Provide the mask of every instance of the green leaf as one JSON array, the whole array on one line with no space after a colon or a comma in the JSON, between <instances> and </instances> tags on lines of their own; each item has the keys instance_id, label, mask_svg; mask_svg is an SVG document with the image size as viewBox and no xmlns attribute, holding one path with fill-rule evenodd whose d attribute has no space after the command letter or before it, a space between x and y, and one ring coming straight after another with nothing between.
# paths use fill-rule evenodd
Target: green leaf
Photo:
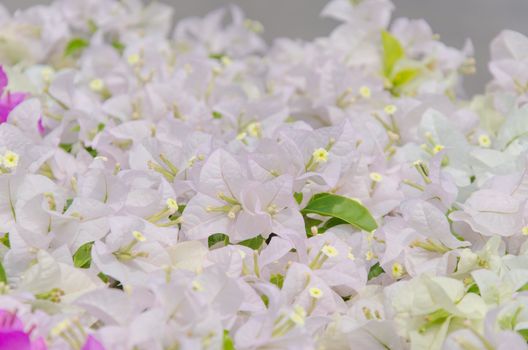
<instances>
[{"instance_id":1,"label":"green leaf","mask_svg":"<svg viewBox=\"0 0 528 350\"><path fill-rule=\"evenodd\" d=\"M63 149L65 152L70 153L72 151L73 145L74 144L69 144L63 143L58 146Z\"/></svg>"},{"instance_id":2,"label":"green leaf","mask_svg":"<svg viewBox=\"0 0 528 350\"><path fill-rule=\"evenodd\" d=\"M4 268L2 264L2 262L0 262L0 283L4 283L7 284L7 276Z\"/></svg>"},{"instance_id":3,"label":"green leaf","mask_svg":"<svg viewBox=\"0 0 528 350\"><path fill-rule=\"evenodd\" d=\"M78 249L73 256L73 258L74 266L78 268L88 268L90 267L92 258L91 257L91 252L94 242L89 242L84 244L80 247Z\"/></svg>"},{"instance_id":4,"label":"green leaf","mask_svg":"<svg viewBox=\"0 0 528 350\"><path fill-rule=\"evenodd\" d=\"M223 341L223 350L235 350L233 339L230 337L229 332L228 330L224 330Z\"/></svg>"},{"instance_id":5,"label":"green leaf","mask_svg":"<svg viewBox=\"0 0 528 350\"><path fill-rule=\"evenodd\" d=\"M432 328L436 326L439 326L443 324L450 319L451 314L447 311L443 309L439 309L435 311L430 313L426 316L426 322L419 328L419 332L423 333Z\"/></svg>"},{"instance_id":6,"label":"green leaf","mask_svg":"<svg viewBox=\"0 0 528 350\"><path fill-rule=\"evenodd\" d=\"M368 275L368 280L370 280L377 277L383 273L385 272L378 262L370 268Z\"/></svg>"},{"instance_id":7,"label":"green leaf","mask_svg":"<svg viewBox=\"0 0 528 350\"><path fill-rule=\"evenodd\" d=\"M240 245L242 245L250 248L254 250L255 250L259 249L264 241L264 238L260 235L255 237L238 243Z\"/></svg>"},{"instance_id":8,"label":"green leaf","mask_svg":"<svg viewBox=\"0 0 528 350\"><path fill-rule=\"evenodd\" d=\"M320 193L313 196L309 203L302 211L303 214L311 213L340 219L347 223L352 225L357 228L370 232L374 231L377 227L377 223L368 210L358 202L349 198L333 194L325 193Z\"/></svg>"},{"instance_id":9,"label":"green leaf","mask_svg":"<svg viewBox=\"0 0 528 350\"><path fill-rule=\"evenodd\" d=\"M225 246L229 244L229 237L226 235L222 233L217 233L208 237L208 247L210 248L220 242L224 242Z\"/></svg>"},{"instance_id":10,"label":"green leaf","mask_svg":"<svg viewBox=\"0 0 528 350\"><path fill-rule=\"evenodd\" d=\"M212 112L212 117L215 119L221 119L223 118L223 114L219 112L215 111Z\"/></svg>"},{"instance_id":11,"label":"green leaf","mask_svg":"<svg viewBox=\"0 0 528 350\"><path fill-rule=\"evenodd\" d=\"M517 292L519 292L528 291L528 283L527 283L523 285Z\"/></svg>"},{"instance_id":12,"label":"green leaf","mask_svg":"<svg viewBox=\"0 0 528 350\"><path fill-rule=\"evenodd\" d=\"M87 25L89 32L93 34L94 33L98 30L98 27L94 20L90 19L87 21Z\"/></svg>"},{"instance_id":13,"label":"green leaf","mask_svg":"<svg viewBox=\"0 0 528 350\"><path fill-rule=\"evenodd\" d=\"M382 31L381 35L382 39L383 57L383 62L384 76L388 78L390 77L396 63L400 60L405 57L405 53L403 48L399 40L390 33L386 31Z\"/></svg>"},{"instance_id":14,"label":"green leaf","mask_svg":"<svg viewBox=\"0 0 528 350\"><path fill-rule=\"evenodd\" d=\"M86 146L84 147L87 152L93 157L97 157L98 153L96 149L95 149L90 146Z\"/></svg>"},{"instance_id":15,"label":"green leaf","mask_svg":"<svg viewBox=\"0 0 528 350\"><path fill-rule=\"evenodd\" d=\"M112 43L112 47L118 51L121 55L123 53L126 47L123 43L117 40L114 40Z\"/></svg>"},{"instance_id":16,"label":"green leaf","mask_svg":"<svg viewBox=\"0 0 528 350\"><path fill-rule=\"evenodd\" d=\"M184 209L185 211L186 205L187 204L179 204L178 207L178 212L181 214L183 214Z\"/></svg>"},{"instance_id":17,"label":"green leaf","mask_svg":"<svg viewBox=\"0 0 528 350\"><path fill-rule=\"evenodd\" d=\"M63 210L63 215L66 212L73 202L73 198L68 198L65 203Z\"/></svg>"},{"instance_id":18,"label":"green leaf","mask_svg":"<svg viewBox=\"0 0 528 350\"><path fill-rule=\"evenodd\" d=\"M281 274L272 274L270 278L270 283L271 283L275 285L280 289L282 289L284 281L284 276Z\"/></svg>"},{"instance_id":19,"label":"green leaf","mask_svg":"<svg viewBox=\"0 0 528 350\"><path fill-rule=\"evenodd\" d=\"M10 248L10 246L9 233L5 233L3 237L0 237L0 243L7 247L8 248Z\"/></svg>"},{"instance_id":20,"label":"green leaf","mask_svg":"<svg viewBox=\"0 0 528 350\"><path fill-rule=\"evenodd\" d=\"M416 68L406 68L408 69L403 69L399 71L393 76L391 80L393 89L395 89L401 87L411 81L420 74L420 69Z\"/></svg>"},{"instance_id":21,"label":"green leaf","mask_svg":"<svg viewBox=\"0 0 528 350\"><path fill-rule=\"evenodd\" d=\"M475 283L471 284L467 290L467 293L472 293L480 295L480 291L479 286Z\"/></svg>"},{"instance_id":22,"label":"green leaf","mask_svg":"<svg viewBox=\"0 0 528 350\"><path fill-rule=\"evenodd\" d=\"M83 50L89 45L88 41L82 38L74 38L70 40L66 46L64 53L64 57L65 55L66 57L75 55L79 53Z\"/></svg>"},{"instance_id":23,"label":"green leaf","mask_svg":"<svg viewBox=\"0 0 528 350\"><path fill-rule=\"evenodd\" d=\"M227 56L221 53L213 53L209 55L209 58L219 61L220 61L225 57Z\"/></svg>"},{"instance_id":24,"label":"green leaf","mask_svg":"<svg viewBox=\"0 0 528 350\"><path fill-rule=\"evenodd\" d=\"M517 332L528 342L528 329L520 329L522 330L518 330Z\"/></svg>"},{"instance_id":25,"label":"green leaf","mask_svg":"<svg viewBox=\"0 0 528 350\"><path fill-rule=\"evenodd\" d=\"M295 192L294 195L294 197L297 203L300 205L303 199L303 193L301 192Z\"/></svg>"},{"instance_id":26,"label":"green leaf","mask_svg":"<svg viewBox=\"0 0 528 350\"><path fill-rule=\"evenodd\" d=\"M261 299L265 305L267 309L269 306L269 297L267 295L263 294L259 297L261 297Z\"/></svg>"},{"instance_id":27,"label":"green leaf","mask_svg":"<svg viewBox=\"0 0 528 350\"><path fill-rule=\"evenodd\" d=\"M347 222L341 219L336 217L332 217L324 223L322 227L319 228L319 233L323 233L325 232L329 229L335 226L346 224L348 224Z\"/></svg>"},{"instance_id":28,"label":"green leaf","mask_svg":"<svg viewBox=\"0 0 528 350\"><path fill-rule=\"evenodd\" d=\"M104 283L109 283L110 280L108 276L101 272L97 275Z\"/></svg>"}]
</instances>

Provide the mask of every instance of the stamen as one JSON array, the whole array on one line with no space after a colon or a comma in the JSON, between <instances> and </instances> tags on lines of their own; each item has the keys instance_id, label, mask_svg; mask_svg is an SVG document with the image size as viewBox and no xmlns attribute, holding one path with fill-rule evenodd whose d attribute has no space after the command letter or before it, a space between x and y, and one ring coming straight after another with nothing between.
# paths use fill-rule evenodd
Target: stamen
<instances>
[{"instance_id":1,"label":"stamen","mask_svg":"<svg viewBox=\"0 0 528 350\"><path fill-rule=\"evenodd\" d=\"M370 88L366 86L363 86L359 88L359 93L363 98L368 99L371 97L371 90Z\"/></svg>"}]
</instances>

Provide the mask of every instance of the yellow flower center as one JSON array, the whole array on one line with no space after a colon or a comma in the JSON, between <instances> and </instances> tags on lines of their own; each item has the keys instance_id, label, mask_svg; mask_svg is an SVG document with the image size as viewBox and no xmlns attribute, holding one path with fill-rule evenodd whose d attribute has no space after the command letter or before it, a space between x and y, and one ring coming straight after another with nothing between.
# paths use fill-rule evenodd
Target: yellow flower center
<instances>
[{"instance_id":1,"label":"yellow flower center","mask_svg":"<svg viewBox=\"0 0 528 350\"><path fill-rule=\"evenodd\" d=\"M438 144L433 148L433 153L436 154L441 151L446 147L442 146L444 145Z\"/></svg>"},{"instance_id":2,"label":"yellow flower center","mask_svg":"<svg viewBox=\"0 0 528 350\"><path fill-rule=\"evenodd\" d=\"M319 148L315 150L312 155L313 158L316 163L324 163L328 161L328 152L326 149L322 148Z\"/></svg>"},{"instance_id":3,"label":"yellow flower center","mask_svg":"<svg viewBox=\"0 0 528 350\"><path fill-rule=\"evenodd\" d=\"M480 146L486 148L490 147L491 143L491 141L490 137L486 134L483 134L479 136L478 141Z\"/></svg>"},{"instance_id":4,"label":"yellow flower center","mask_svg":"<svg viewBox=\"0 0 528 350\"><path fill-rule=\"evenodd\" d=\"M203 291L204 289L203 285L198 281L197 280L193 280L191 285L193 290L199 292Z\"/></svg>"},{"instance_id":5,"label":"yellow flower center","mask_svg":"<svg viewBox=\"0 0 528 350\"><path fill-rule=\"evenodd\" d=\"M19 160L19 155L14 152L10 151L6 151L6 153L4 154L2 162L5 168L11 169L17 167Z\"/></svg>"},{"instance_id":6,"label":"yellow flower center","mask_svg":"<svg viewBox=\"0 0 528 350\"><path fill-rule=\"evenodd\" d=\"M146 241L146 237L140 232L138 231L133 231L132 233L134 237L137 241L142 242Z\"/></svg>"},{"instance_id":7,"label":"yellow flower center","mask_svg":"<svg viewBox=\"0 0 528 350\"><path fill-rule=\"evenodd\" d=\"M384 107L384 112L389 115L392 115L396 113L398 109L395 105L391 104Z\"/></svg>"},{"instance_id":8,"label":"yellow flower center","mask_svg":"<svg viewBox=\"0 0 528 350\"><path fill-rule=\"evenodd\" d=\"M249 134L251 136L256 138L261 137L262 133L262 131L261 124L258 122L252 122L254 123L250 123L247 127L247 131Z\"/></svg>"},{"instance_id":9,"label":"yellow flower center","mask_svg":"<svg viewBox=\"0 0 528 350\"><path fill-rule=\"evenodd\" d=\"M90 89L95 92L100 92L103 90L105 85L104 84L103 80L97 78L97 79L92 79L89 85Z\"/></svg>"},{"instance_id":10,"label":"yellow flower center","mask_svg":"<svg viewBox=\"0 0 528 350\"><path fill-rule=\"evenodd\" d=\"M177 201L173 198L168 198L166 201L166 202L167 207L172 211L170 212L175 213L178 209L178 205Z\"/></svg>"},{"instance_id":11,"label":"yellow flower center","mask_svg":"<svg viewBox=\"0 0 528 350\"><path fill-rule=\"evenodd\" d=\"M396 262L392 265L392 276L396 279L397 279L401 278L404 272L404 268L403 267L400 263Z\"/></svg>"},{"instance_id":12,"label":"yellow flower center","mask_svg":"<svg viewBox=\"0 0 528 350\"><path fill-rule=\"evenodd\" d=\"M334 247L330 245L324 245L322 249L322 253L328 257L334 257L338 255L339 254L338 250Z\"/></svg>"},{"instance_id":13,"label":"yellow flower center","mask_svg":"<svg viewBox=\"0 0 528 350\"><path fill-rule=\"evenodd\" d=\"M380 173L376 172L371 172L369 176L372 181L377 182L381 182L383 180L383 176Z\"/></svg>"},{"instance_id":14,"label":"yellow flower center","mask_svg":"<svg viewBox=\"0 0 528 350\"><path fill-rule=\"evenodd\" d=\"M316 299L320 299L323 295L324 294L321 289L320 289L316 287L312 287L309 289L309 293L312 298Z\"/></svg>"},{"instance_id":15,"label":"yellow flower center","mask_svg":"<svg viewBox=\"0 0 528 350\"><path fill-rule=\"evenodd\" d=\"M359 94L364 98L367 99L371 97L371 90L370 88L366 86L361 86L359 90Z\"/></svg>"},{"instance_id":16,"label":"yellow flower center","mask_svg":"<svg viewBox=\"0 0 528 350\"><path fill-rule=\"evenodd\" d=\"M372 260L375 256L373 252L370 250L368 250L365 254L365 259L368 261Z\"/></svg>"},{"instance_id":17,"label":"yellow flower center","mask_svg":"<svg viewBox=\"0 0 528 350\"><path fill-rule=\"evenodd\" d=\"M136 53L137 54L132 54L128 56L127 60L130 65L135 65L139 63L140 59L140 55Z\"/></svg>"}]
</instances>

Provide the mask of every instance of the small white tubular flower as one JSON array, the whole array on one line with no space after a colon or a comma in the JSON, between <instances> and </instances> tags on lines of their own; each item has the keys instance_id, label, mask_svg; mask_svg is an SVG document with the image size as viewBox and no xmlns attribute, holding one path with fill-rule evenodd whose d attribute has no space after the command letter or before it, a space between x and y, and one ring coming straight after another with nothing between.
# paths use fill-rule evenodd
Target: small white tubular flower
<instances>
[{"instance_id":1,"label":"small white tubular flower","mask_svg":"<svg viewBox=\"0 0 528 350\"><path fill-rule=\"evenodd\" d=\"M299 326L303 326L305 324L306 312L306 311L302 306L296 305L294 308L293 312L291 313L289 317L291 321L295 324Z\"/></svg>"},{"instance_id":2,"label":"small white tubular flower","mask_svg":"<svg viewBox=\"0 0 528 350\"><path fill-rule=\"evenodd\" d=\"M146 241L146 237L140 232L138 231L133 231L132 233L134 237L137 241L142 242Z\"/></svg>"},{"instance_id":3,"label":"small white tubular flower","mask_svg":"<svg viewBox=\"0 0 528 350\"><path fill-rule=\"evenodd\" d=\"M236 140L240 141L244 140L247 136L247 133L245 132L241 132L236 136Z\"/></svg>"},{"instance_id":4,"label":"small white tubular flower","mask_svg":"<svg viewBox=\"0 0 528 350\"><path fill-rule=\"evenodd\" d=\"M247 255L245 251L244 253L244 251L240 249L238 250L237 251L242 259L246 259L245 258Z\"/></svg>"},{"instance_id":5,"label":"small white tubular flower","mask_svg":"<svg viewBox=\"0 0 528 350\"><path fill-rule=\"evenodd\" d=\"M6 151L2 158L2 163L5 168L12 169L17 167L19 162L19 155L16 153L10 150Z\"/></svg>"},{"instance_id":6,"label":"small white tubular flower","mask_svg":"<svg viewBox=\"0 0 528 350\"><path fill-rule=\"evenodd\" d=\"M404 269L402 265L400 263L396 262L392 265L391 271L392 275L395 279L398 279L402 277L404 273Z\"/></svg>"},{"instance_id":7,"label":"small white tubular flower","mask_svg":"<svg viewBox=\"0 0 528 350\"><path fill-rule=\"evenodd\" d=\"M320 288L316 287L312 287L309 289L309 293L311 297L315 299L319 299L323 297L324 293L323 292Z\"/></svg>"},{"instance_id":8,"label":"small white tubular flower","mask_svg":"<svg viewBox=\"0 0 528 350\"><path fill-rule=\"evenodd\" d=\"M442 146L444 145L438 144L433 148L433 153L436 154L443 150L446 147Z\"/></svg>"},{"instance_id":9,"label":"small white tubular flower","mask_svg":"<svg viewBox=\"0 0 528 350\"><path fill-rule=\"evenodd\" d=\"M368 250L365 254L365 258L368 262L369 261L373 259L374 259L375 255L371 250Z\"/></svg>"},{"instance_id":10,"label":"small white tubular flower","mask_svg":"<svg viewBox=\"0 0 528 350\"><path fill-rule=\"evenodd\" d=\"M102 79L97 78L92 80L91 80L89 84L90 89L95 92L100 92L104 90L105 85Z\"/></svg>"},{"instance_id":11,"label":"small white tubular flower","mask_svg":"<svg viewBox=\"0 0 528 350\"><path fill-rule=\"evenodd\" d=\"M347 255L347 258L352 261L354 261L356 258L352 251L349 251Z\"/></svg>"},{"instance_id":12,"label":"small white tubular flower","mask_svg":"<svg viewBox=\"0 0 528 350\"><path fill-rule=\"evenodd\" d=\"M52 67L46 67L41 70L41 76L43 81L45 82L49 82L53 79L55 72Z\"/></svg>"},{"instance_id":13,"label":"small white tubular flower","mask_svg":"<svg viewBox=\"0 0 528 350\"><path fill-rule=\"evenodd\" d=\"M139 54L135 53L128 56L127 59L128 63L133 66L139 63L141 58Z\"/></svg>"},{"instance_id":14,"label":"small white tubular flower","mask_svg":"<svg viewBox=\"0 0 528 350\"><path fill-rule=\"evenodd\" d=\"M177 202L176 199L172 198L168 198L166 201L166 204L169 209L170 209L171 213L173 213L177 212L179 207Z\"/></svg>"},{"instance_id":15,"label":"small white tubular flower","mask_svg":"<svg viewBox=\"0 0 528 350\"><path fill-rule=\"evenodd\" d=\"M250 136L257 138L262 136L262 128L260 123L258 122L253 122L248 125L246 129Z\"/></svg>"},{"instance_id":16,"label":"small white tubular flower","mask_svg":"<svg viewBox=\"0 0 528 350\"><path fill-rule=\"evenodd\" d=\"M397 111L398 110L397 106L393 105L394 104L390 104L384 107L384 112L388 115L394 115Z\"/></svg>"},{"instance_id":17,"label":"small white tubular flower","mask_svg":"<svg viewBox=\"0 0 528 350\"><path fill-rule=\"evenodd\" d=\"M197 280L193 280L191 284L193 290L197 292L200 292L204 290L204 288L202 284Z\"/></svg>"},{"instance_id":18,"label":"small white tubular flower","mask_svg":"<svg viewBox=\"0 0 528 350\"><path fill-rule=\"evenodd\" d=\"M328 152L326 149L322 148L317 148L319 149L314 150L313 155L312 153L313 160L317 163L324 163L328 161Z\"/></svg>"},{"instance_id":19,"label":"small white tubular flower","mask_svg":"<svg viewBox=\"0 0 528 350\"><path fill-rule=\"evenodd\" d=\"M330 258L337 256L339 254L338 250L334 247L330 245L324 245L322 249L322 253L326 256Z\"/></svg>"},{"instance_id":20,"label":"small white tubular flower","mask_svg":"<svg viewBox=\"0 0 528 350\"><path fill-rule=\"evenodd\" d=\"M366 86L362 86L361 88L360 86L359 92L360 96L366 99L370 98L371 96L371 90L370 88Z\"/></svg>"},{"instance_id":21,"label":"small white tubular flower","mask_svg":"<svg viewBox=\"0 0 528 350\"><path fill-rule=\"evenodd\" d=\"M381 182L383 179L383 175L377 172L373 172L369 174L370 179L375 182Z\"/></svg>"},{"instance_id":22,"label":"small white tubular flower","mask_svg":"<svg viewBox=\"0 0 528 350\"><path fill-rule=\"evenodd\" d=\"M55 337L59 336L59 335L70 327L70 321L67 319L60 322L51 329L50 334L51 335Z\"/></svg>"},{"instance_id":23,"label":"small white tubular flower","mask_svg":"<svg viewBox=\"0 0 528 350\"><path fill-rule=\"evenodd\" d=\"M491 146L491 141L490 137L486 134L483 134L478 137L478 142L481 147L488 148Z\"/></svg>"},{"instance_id":24,"label":"small white tubular flower","mask_svg":"<svg viewBox=\"0 0 528 350\"><path fill-rule=\"evenodd\" d=\"M249 19L245 19L244 22L244 26L249 30L255 33L261 33L264 29L263 25L259 22L254 20Z\"/></svg>"}]
</instances>

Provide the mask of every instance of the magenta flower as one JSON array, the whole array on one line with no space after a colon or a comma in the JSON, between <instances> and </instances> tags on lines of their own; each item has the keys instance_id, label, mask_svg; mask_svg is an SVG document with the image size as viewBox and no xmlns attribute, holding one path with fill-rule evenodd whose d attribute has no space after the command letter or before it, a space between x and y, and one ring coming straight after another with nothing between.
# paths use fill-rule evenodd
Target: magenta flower
<instances>
[{"instance_id":1,"label":"magenta flower","mask_svg":"<svg viewBox=\"0 0 528 350\"><path fill-rule=\"evenodd\" d=\"M105 349L102 345L96 338L91 335L89 335L83 347L82 346L82 350L105 350Z\"/></svg>"},{"instance_id":2,"label":"magenta flower","mask_svg":"<svg viewBox=\"0 0 528 350\"><path fill-rule=\"evenodd\" d=\"M26 93L16 92L4 91L8 84L8 78L2 66L0 64L0 124L6 122L9 115L12 110L18 105L23 102L27 95Z\"/></svg>"},{"instance_id":3,"label":"magenta flower","mask_svg":"<svg viewBox=\"0 0 528 350\"><path fill-rule=\"evenodd\" d=\"M34 340L31 339L32 327L27 331L24 330L24 325L14 312L10 312L6 310L0 310L0 350L46 350L47 347L43 338L39 337Z\"/></svg>"}]
</instances>

